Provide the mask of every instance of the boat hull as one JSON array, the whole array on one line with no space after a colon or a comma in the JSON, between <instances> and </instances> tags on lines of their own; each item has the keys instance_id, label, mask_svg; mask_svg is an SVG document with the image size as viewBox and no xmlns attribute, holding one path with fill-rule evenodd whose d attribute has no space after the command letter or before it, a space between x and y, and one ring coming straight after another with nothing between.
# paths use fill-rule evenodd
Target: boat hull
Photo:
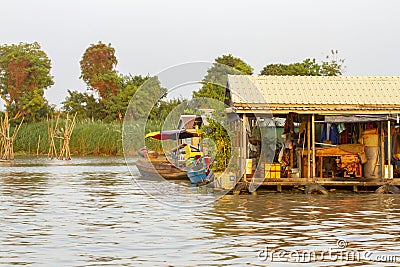
<instances>
[{"instance_id":1,"label":"boat hull","mask_svg":"<svg viewBox=\"0 0 400 267\"><path fill-rule=\"evenodd\" d=\"M207 177L206 172L205 170L201 170L197 171L191 171L187 173L188 178L190 179L191 183L195 184L200 183L206 180Z\"/></svg>"},{"instance_id":2,"label":"boat hull","mask_svg":"<svg viewBox=\"0 0 400 267\"><path fill-rule=\"evenodd\" d=\"M140 158L136 161L136 165L141 175L147 177L156 177L160 176L165 179L172 180L179 180L188 179L187 172L178 168L171 163L166 159L158 159Z\"/></svg>"}]
</instances>

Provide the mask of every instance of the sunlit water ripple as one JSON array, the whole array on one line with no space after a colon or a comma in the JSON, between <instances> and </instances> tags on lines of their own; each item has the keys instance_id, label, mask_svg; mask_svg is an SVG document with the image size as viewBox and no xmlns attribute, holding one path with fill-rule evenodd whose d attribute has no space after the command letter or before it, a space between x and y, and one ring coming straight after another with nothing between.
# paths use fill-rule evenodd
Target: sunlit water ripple
<instances>
[{"instance_id":1,"label":"sunlit water ripple","mask_svg":"<svg viewBox=\"0 0 400 267\"><path fill-rule=\"evenodd\" d=\"M123 158L75 158L71 161L52 161L42 158L17 158L14 163L0 163L2 176L0 180L0 230L0 265L58 266L263 266L268 265L279 266L290 265L295 266L299 263L265 260L258 257L265 247L278 251L324 251L336 246L336 240L341 239L348 241L346 249L372 252L376 255L397 255L400 262L400 197L393 195L338 193L327 196L292 194L227 195L215 202L199 207L182 209L163 204L146 194L134 183ZM356 266L395 266L400 263L379 263L368 260L346 262L346 264ZM340 263L329 259L324 261L307 263L302 266L336 266ZM167 196L179 202L181 196ZM150 180L141 183L155 183ZM152 192L156 197L158 192Z\"/></svg>"}]
</instances>

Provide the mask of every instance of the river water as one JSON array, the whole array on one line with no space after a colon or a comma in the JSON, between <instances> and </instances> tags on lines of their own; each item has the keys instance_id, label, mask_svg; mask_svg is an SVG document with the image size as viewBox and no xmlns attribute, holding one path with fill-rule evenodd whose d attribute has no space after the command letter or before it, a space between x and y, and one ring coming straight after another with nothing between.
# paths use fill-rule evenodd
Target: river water
<instances>
[{"instance_id":1,"label":"river water","mask_svg":"<svg viewBox=\"0 0 400 267\"><path fill-rule=\"evenodd\" d=\"M398 266L400 262L400 197L396 195L333 193L328 196L316 195L265 193L261 192L257 195L226 195L216 201L194 208L179 208L164 204L140 189L129 172L123 158L74 158L71 162L33 158L18 158L12 163L0 163L1 176L0 183L0 265L61 266L297 266L299 261L304 262L302 266ZM171 202L180 196L170 195ZM146 180L141 183L160 183ZM138 176L137 172L133 171L133 176Z\"/></svg>"}]
</instances>

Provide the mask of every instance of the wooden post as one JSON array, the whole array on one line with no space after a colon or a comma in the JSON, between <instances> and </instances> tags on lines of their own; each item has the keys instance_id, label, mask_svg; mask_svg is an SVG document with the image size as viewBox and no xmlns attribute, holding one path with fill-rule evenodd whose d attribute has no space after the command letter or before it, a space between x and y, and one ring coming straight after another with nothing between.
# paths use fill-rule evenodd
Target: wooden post
<instances>
[{"instance_id":1,"label":"wooden post","mask_svg":"<svg viewBox=\"0 0 400 267\"><path fill-rule=\"evenodd\" d=\"M243 131L242 135L243 141L243 149L244 159L247 159L247 129L246 127L248 119L247 118L246 114L244 112L243 117Z\"/></svg>"},{"instance_id":2,"label":"wooden post","mask_svg":"<svg viewBox=\"0 0 400 267\"><path fill-rule=\"evenodd\" d=\"M54 139L55 139L56 135L56 132L58 128L58 124L60 116L60 113L57 114L57 118L54 126L53 123L53 118L52 116L50 120L48 116L47 118L49 142L50 143L49 146L48 156L51 160L52 159L55 157L57 157L57 151Z\"/></svg>"},{"instance_id":3,"label":"wooden post","mask_svg":"<svg viewBox=\"0 0 400 267\"><path fill-rule=\"evenodd\" d=\"M307 154L308 152L307 159L307 165L308 163L307 170L307 175L308 181L310 177L311 179L311 120L310 116L308 116L307 125Z\"/></svg>"},{"instance_id":4,"label":"wooden post","mask_svg":"<svg viewBox=\"0 0 400 267\"><path fill-rule=\"evenodd\" d=\"M388 151L388 179L392 179L391 162L391 123L388 117L388 148L387 153Z\"/></svg>"},{"instance_id":5,"label":"wooden post","mask_svg":"<svg viewBox=\"0 0 400 267\"><path fill-rule=\"evenodd\" d=\"M1 150L2 154L0 155L2 160L13 160L14 158L14 153L13 144L17 134L23 122L24 118L22 118L22 119L18 126L13 130L12 135L10 132L10 121L8 116L8 112L6 109L5 113L4 120L0 119L0 127L1 145L2 149Z\"/></svg>"},{"instance_id":6,"label":"wooden post","mask_svg":"<svg viewBox=\"0 0 400 267\"><path fill-rule=\"evenodd\" d=\"M384 145L384 139L385 135L384 130L384 123L382 120L380 123L380 129L381 131L380 136L381 140L380 145L380 164L381 172L380 181L383 181L384 179L384 175L385 167L384 169L385 164L385 160Z\"/></svg>"},{"instance_id":7,"label":"wooden post","mask_svg":"<svg viewBox=\"0 0 400 267\"><path fill-rule=\"evenodd\" d=\"M316 164L315 145L315 114L312 114L312 173L313 181L315 181L316 173Z\"/></svg>"},{"instance_id":8,"label":"wooden post","mask_svg":"<svg viewBox=\"0 0 400 267\"><path fill-rule=\"evenodd\" d=\"M37 157L39 155L40 141L40 135L39 133L38 140L36 154Z\"/></svg>"},{"instance_id":9,"label":"wooden post","mask_svg":"<svg viewBox=\"0 0 400 267\"><path fill-rule=\"evenodd\" d=\"M246 168L247 150L247 131L246 127L247 121L247 117L245 113L243 113L242 122L242 136L241 140L242 144L241 148L242 152L242 161L241 159L242 165L242 170L244 174L244 175L246 179Z\"/></svg>"},{"instance_id":10,"label":"wooden post","mask_svg":"<svg viewBox=\"0 0 400 267\"><path fill-rule=\"evenodd\" d=\"M277 191L281 193L282 191L282 185L277 185Z\"/></svg>"}]
</instances>

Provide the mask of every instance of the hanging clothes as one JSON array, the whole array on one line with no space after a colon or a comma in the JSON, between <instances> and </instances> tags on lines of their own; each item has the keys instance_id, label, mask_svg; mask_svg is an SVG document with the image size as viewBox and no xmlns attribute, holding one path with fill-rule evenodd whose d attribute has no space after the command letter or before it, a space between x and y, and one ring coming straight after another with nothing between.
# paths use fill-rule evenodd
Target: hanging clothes
<instances>
[{"instance_id":1,"label":"hanging clothes","mask_svg":"<svg viewBox=\"0 0 400 267\"><path fill-rule=\"evenodd\" d=\"M285 121L284 130L283 134L289 134L287 133L293 134L294 132L294 127L293 114L291 113L290 112L287 116L286 120Z\"/></svg>"},{"instance_id":2,"label":"hanging clothes","mask_svg":"<svg viewBox=\"0 0 400 267\"><path fill-rule=\"evenodd\" d=\"M348 140L349 134L348 125L346 124L344 125L344 129L343 131L339 131L339 144L348 144Z\"/></svg>"},{"instance_id":3,"label":"hanging clothes","mask_svg":"<svg viewBox=\"0 0 400 267\"><path fill-rule=\"evenodd\" d=\"M330 139L334 145L337 145L339 142L339 134L337 126L335 123L333 123L330 128Z\"/></svg>"},{"instance_id":4,"label":"hanging clothes","mask_svg":"<svg viewBox=\"0 0 400 267\"><path fill-rule=\"evenodd\" d=\"M321 137L321 142L325 142L323 141L328 140L332 141L332 145L333 144L337 145L339 142L339 134L337 126L335 123L330 124L326 123L324 123L322 132Z\"/></svg>"},{"instance_id":5,"label":"hanging clothes","mask_svg":"<svg viewBox=\"0 0 400 267\"><path fill-rule=\"evenodd\" d=\"M322 129L321 138L321 142L322 144L325 140L329 140L327 135L328 133L328 124L326 123L324 123Z\"/></svg>"}]
</instances>

